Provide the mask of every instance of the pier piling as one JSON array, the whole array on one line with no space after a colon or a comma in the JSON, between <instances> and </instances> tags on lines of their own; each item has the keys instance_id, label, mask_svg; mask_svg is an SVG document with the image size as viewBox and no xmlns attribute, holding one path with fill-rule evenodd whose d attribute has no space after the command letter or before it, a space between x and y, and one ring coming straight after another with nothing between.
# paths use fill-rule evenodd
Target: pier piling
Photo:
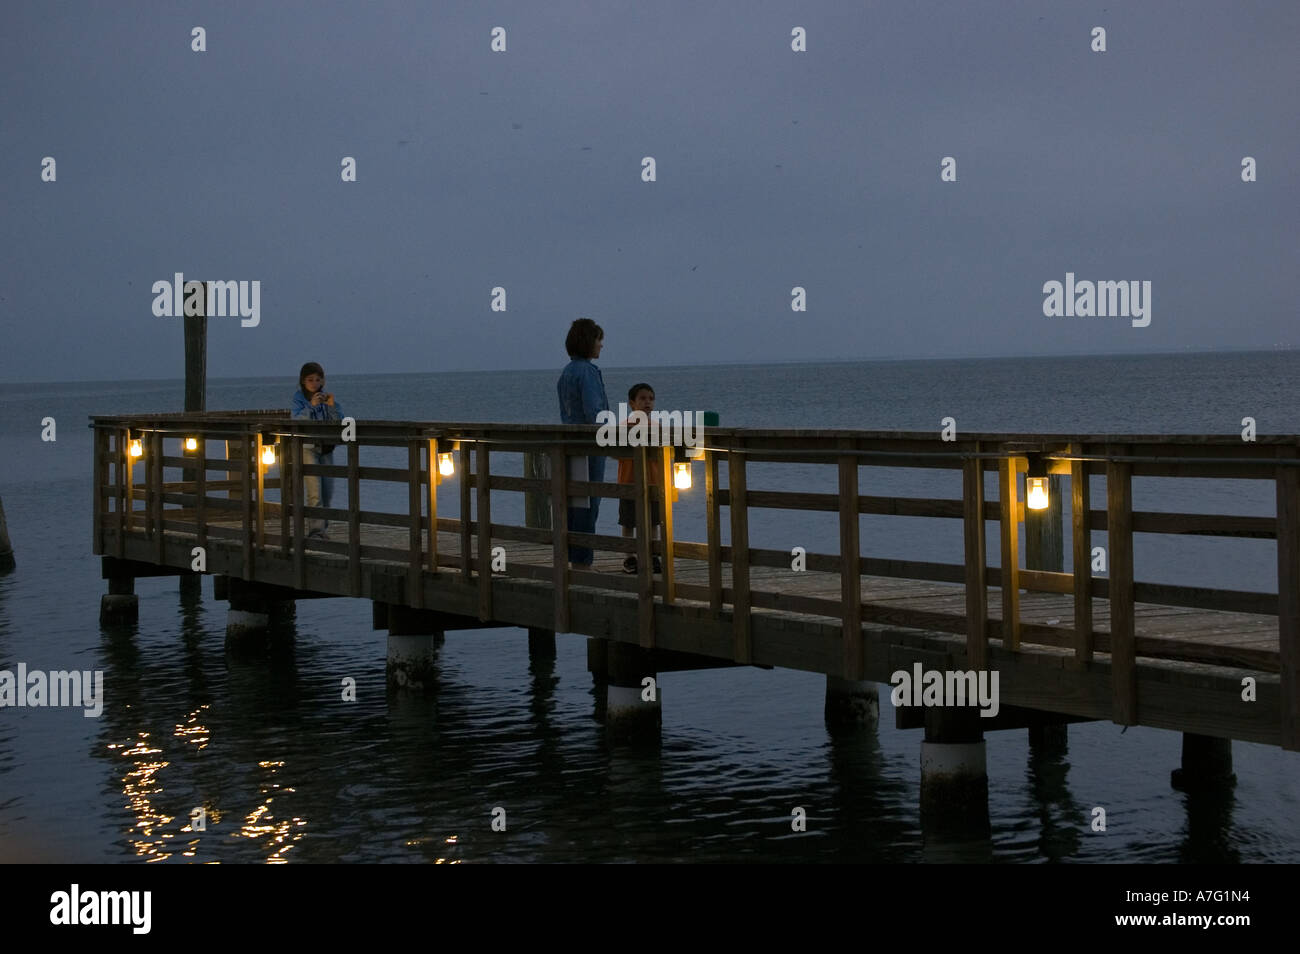
<instances>
[{"instance_id":1,"label":"pier piling","mask_svg":"<svg viewBox=\"0 0 1300 954\"><path fill-rule=\"evenodd\" d=\"M631 644L609 641L607 648L607 678L605 723L613 738L632 741L658 739L661 727L662 709L662 696L650 651ZM653 680L648 685L646 679Z\"/></svg>"},{"instance_id":2,"label":"pier piling","mask_svg":"<svg viewBox=\"0 0 1300 954\"><path fill-rule=\"evenodd\" d=\"M0 499L0 573L6 573L13 570L16 564L7 528L2 499Z\"/></svg>"},{"instance_id":3,"label":"pier piling","mask_svg":"<svg viewBox=\"0 0 1300 954\"><path fill-rule=\"evenodd\" d=\"M828 729L877 727L879 720L879 691L876 683L868 681L855 681L828 674L826 678L826 687L824 717Z\"/></svg>"},{"instance_id":4,"label":"pier piling","mask_svg":"<svg viewBox=\"0 0 1300 954\"><path fill-rule=\"evenodd\" d=\"M100 624L116 624L133 623L138 620L138 597L134 592L134 576L117 575L109 577L109 592L101 598Z\"/></svg>"},{"instance_id":5,"label":"pier piling","mask_svg":"<svg viewBox=\"0 0 1300 954\"><path fill-rule=\"evenodd\" d=\"M966 708L934 708L925 710L925 739L921 747L920 813L923 827L943 832L954 831L969 833L988 830L989 824L986 748L977 710Z\"/></svg>"},{"instance_id":6,"label":"pier piling","mask_svg":"<svg viewBox=\"0 0 1300 954\"><path fill-rule=\"evenodd\" d=\"M443 638L443 631L439 626L433 612L390 603L387 612L388 637L387 642L387 674L390 685L411 690L433 690L435 686L437 647Z\"/></svg>"},{"instance_id":7,"label":"pier piling","mask_svg":"<svg viewBox=\"0 0 1300 954\"><path fill-rule=\"evenodd\" d=\"M1171 772L1171 786L1182 791L1195 791L1231 788L1237 782L1233 770L1231 740L1183 732L1181 758L1181 767Z\"/></svg>"}]
</instances>

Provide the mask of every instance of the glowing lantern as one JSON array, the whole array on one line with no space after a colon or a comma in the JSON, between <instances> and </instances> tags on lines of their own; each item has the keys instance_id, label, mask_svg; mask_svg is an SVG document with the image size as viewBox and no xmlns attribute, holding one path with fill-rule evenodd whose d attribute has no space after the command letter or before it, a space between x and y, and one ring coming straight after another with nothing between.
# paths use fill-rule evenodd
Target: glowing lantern
<instances>
[{"instance_id":1,"label":"glowing lantern","mask_svg":"<svg viewBox=\"0 0 1300 954\"><path fill-rule=\"evenodd\" d=\"M439 469L439 475L446 477L453 476L455 471L454 465L453 454L449 452L443 452L438 455Z\"/></svg>"},{"instance_id":2,"label":"glowing lantern","mask_svg":"<svg viewBox=\"0 0 1300 954\"><path fill-rule=\"evenodd\" d=\"M143 449L141 440L137 438L135 439L131 439L129 443L129 453L132 458L140 458L143 454Z\"/></svg>"},{"instance_id":3,"label":"glowing lantern","mask_svg":"<svg viewBox=\"0 0 1300 954\"><path fill-rule=\"evenodd\" d=\"M692 476L689 462L678 462L674 464L674 487L680 490L686 490L691 488L692 484Z\"/></svg>"}]
</instances>

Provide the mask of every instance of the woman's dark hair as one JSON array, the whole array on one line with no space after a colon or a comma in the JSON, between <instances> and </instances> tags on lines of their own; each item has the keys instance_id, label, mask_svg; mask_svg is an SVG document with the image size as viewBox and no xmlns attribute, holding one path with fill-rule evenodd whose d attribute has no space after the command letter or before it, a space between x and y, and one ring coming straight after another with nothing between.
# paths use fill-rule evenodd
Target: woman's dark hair
<instances>
[{"instance_id":1,"label":"woman's dark hair","mask_svg":"<svg viewBox=\"0 0 1300 954\"><path fill-rule=\"evenodd\" d=\"M565 344L567 352L571 358L582 358L589 359L594 356L596 342L603 337L603 329L594 320L587 318L580 318L573 322L567 335Z\"/></svg>"},{"instance_id":2,"label":"woman's dark hair","mask_svg":"<svg viewBox=\"0 0 1300 954\"><path fill-rule=\"evenodd\" d=\"M645 390L650 392L652 399L655 395L655 390L647 383L642 382L633 385L628 392L628 400L629 404L635 401L637 395L640 391Z\"/></svg>"},{"instance_id":3,"label":"woman's dark hair","mask_svg":"<svg viewBox=\"0 0 1300 954\"><path fill-rule=\"evenodd\" d=\"M307 362L301 367L299 378L299 389L306 397L305 378L312 374L318 374L324 377L324 371L320 364L313 362Z\"/></svg>"}]
</instances>

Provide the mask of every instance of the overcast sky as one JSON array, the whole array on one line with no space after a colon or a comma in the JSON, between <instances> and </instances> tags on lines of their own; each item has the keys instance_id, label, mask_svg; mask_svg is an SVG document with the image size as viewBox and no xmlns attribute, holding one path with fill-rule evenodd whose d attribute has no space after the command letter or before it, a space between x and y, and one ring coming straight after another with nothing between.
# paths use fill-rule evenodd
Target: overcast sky
<instances>
[{"instance_id":1,"label":"overcast sky","mask_svg":"<svg viewBox=\"0 0 1300 954\"><path fill-rule=\"evenodd\" d=\"M154 317L152 284L181 272L189 279L260 280L260 325L210 319L209 377L292 374L307 359L342 373L562 367L568 322L589 315L607 330L602 365L632 365L1298 347L1300 2L835 1L831 2L283 2L49 3L5 0L0 17L0 206L0 381L180 377L183 319ZM1043 283L1075 279L1151 281L1151 325L1138 329L1126 318L1045 318ZM792 287L806 288L807 312L791 311ZM1241 181L1244 156L1256 158L1258 182ZM340 180L343 157L356 158L357 182ZM943 157L956 158L956 182L940 181ZM644 156L655 157L657 182L641 181ZM493 287L506 289L506 312L490 310ZM205 28L207 52L191 51L193 27ZM57 181L40 180L45 156L56 159ZM807 52L791 50L793 28L805 28ZM490 50L496 26L506 29L506 52ZM1096 26L1106 28L1106 52L1091 51Z\"/></svg>"}]
</instances>

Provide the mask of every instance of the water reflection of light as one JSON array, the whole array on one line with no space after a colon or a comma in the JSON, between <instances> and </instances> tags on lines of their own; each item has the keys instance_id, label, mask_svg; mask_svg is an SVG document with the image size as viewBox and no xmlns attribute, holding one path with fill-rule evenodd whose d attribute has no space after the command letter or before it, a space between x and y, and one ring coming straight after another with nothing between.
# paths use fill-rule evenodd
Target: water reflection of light
<instances>
[{"instance_id":1,"label":"water reflection of light","mask_svg":"<svg viewBox=\"0 0 1300 954\"><path fill-rule=\"evenodd\" d=\"M127 806L136 818L134 847L137 854L148 858L150 862L162 860L172 856L165 843L174 834L160 831L155 838L155 830L172 822L174 818L154 809L150 798L162 789L155 776L170 762L148 758L161 754L162 749L149 745L149 733L140 731L132 745L109 743L107 749L132 761L123 778L123 793L127 800Z\"/></svg>"},{"instance_id":2,"label":"water reflection of light","mask_svg":"<svg viewBox=\"0 0 1300 954\"><path fill-rule=\"evenodd\" d=\"M281 864L286 862L285 854L306 834L299 830L307 825L305 820L296 816L289 819L276 819L269 809L276 793L283 792L290 793L295 790L290 787L281 787L278 783L268 782L261 790L261 794L266 796L264 803L255 808L246 818L238 834L243 837L264 840L265 847L275 849L267 856L267 863ZM272 776L286 764L282 761L267 761L258 762L259 768L267 769Z\"/></svg>"},{"instance_id":3,"label":"water reflection of light","mask_svg":"<svg viewBox=\"0 0 1300 954\"><path fill-rule=\"evenodd\" d=\"M205 704L198 707L194 712L190 713L184 725L175 725L174 736L197 746L200 750L206 747L210 739L210 732L207 727L199 723L199 717L203 710L207 709L209 705Z\"/></svg>"}]
</instances>

